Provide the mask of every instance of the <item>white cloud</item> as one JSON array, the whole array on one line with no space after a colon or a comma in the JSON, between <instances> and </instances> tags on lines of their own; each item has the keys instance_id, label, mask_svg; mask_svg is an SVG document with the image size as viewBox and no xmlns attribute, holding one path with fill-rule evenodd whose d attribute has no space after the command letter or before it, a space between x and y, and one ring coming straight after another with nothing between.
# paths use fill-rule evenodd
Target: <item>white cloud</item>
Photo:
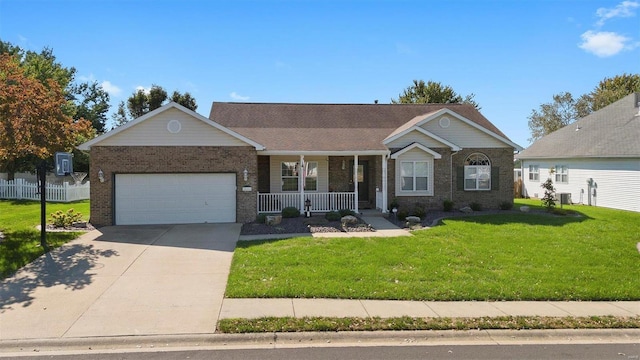
<instances>
[{"instance_id":1,"label":"white cloud","mask_svg":"<svg viewBox=\"0 0 640 360\"><path fill-rule=\"evenodd\" d=\"M625 44L630 41L630 39L614 32L596 32L589 30L582 34L581 37L583 41L579 46L581 49L594 54L599 57L607 57L615 55L623 50L632 48L635 46Z\"/></svg>"},{"instance_id":2,"label":"white cloud","mask_svg":"<svg viewBox=\"0 0 640 360\"><path fill-rule=\"evenodd\" d=\"M85 82L94 82L96 80L94 75L92 73L87 76L82 75L78 77L79 80Z\"/></svg>"},{"instance_id":3,"label":"white cloud","mask_svg":"<svg viewBox=\"0 0 640 360\"><path fill-rule=\"evenodd\" d=\"M102 88L108 93L112 96L116 96L116 97L120 95L122 91L118 86L114 85L110 82L110 81L106 80L101 83Z\"/></svg>"},{"instance_id":4,"label":"white cloud","mask_svg":"<svg viewBox=\"0 0 640 360\"><path fill-rule=\"evenodd\" d=\"M596 10L596 15L599 19L596 24L599 26L603 26L605 22L612 18L621 17L631 17L635 16L635 9L640 7L640 3L635 1L624 1L613 8L600 8Z\"/></svg>"},{"instance_id":5,"label":"white cloud","mask_svg":"<svg viewBox=\"0 0 640 360\"><path fill-rule=\"evenodd\" d=\"M237 92L232 92L231 91L230 96L233 100L240 101L247 101L251 98L247 96L242 96L236 93Z\"/></svg>"}]
</instances>

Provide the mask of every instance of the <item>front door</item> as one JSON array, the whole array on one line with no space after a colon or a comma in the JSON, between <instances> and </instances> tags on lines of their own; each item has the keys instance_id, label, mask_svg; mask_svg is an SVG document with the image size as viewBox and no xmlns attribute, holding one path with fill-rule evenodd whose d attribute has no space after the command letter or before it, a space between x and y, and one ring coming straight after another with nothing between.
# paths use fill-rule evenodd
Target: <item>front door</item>
<instances>
[{"instance_id":1,"label":"front door","mask_svg":"<svg viewBox=\"0 0 640 360\"><path fill-rule=\"evenodd\" d=\"M369 201L369 193L368 164L368 160L363 160L358 162L357 176L358 184L358 201ZM354 163L355 162L351 161L350 166L350 177L351 191L355 191L355 187L353 185L353 175Z\"/></svg>"}]
</instances>

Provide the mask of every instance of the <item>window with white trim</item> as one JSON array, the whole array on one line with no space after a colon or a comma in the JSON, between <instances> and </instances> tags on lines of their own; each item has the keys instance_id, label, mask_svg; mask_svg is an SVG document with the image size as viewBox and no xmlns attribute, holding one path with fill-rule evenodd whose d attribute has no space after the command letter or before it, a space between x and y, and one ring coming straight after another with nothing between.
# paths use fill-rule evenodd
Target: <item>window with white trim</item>
<instances>
[{"instance_id":1,"label":"window with white trim","mask_svg":"<svg viewBox=\"0 0 640 360\"><path fill-rule=\"evenodd\" d=\"M529 165L529 180L532 181L538 182L539 180L539 165Z\"/></svg>"},{"instance_id":2,"label":"window with white trim","mask_svg":"<svg viewBox=\"0 0 640 360\"><path fill-rule=\"evenodd\" d=\"M424 192L428 191L428 173L429 165L427 161L401 161L400 165L401 187L402 192L410 191L419 192Z\"/></svg>"},{"instance_id":3,"label":"window with white trim","mask_svg":"<svg viewBox=\"0 0 640 360\"><path fill-rule=\"evenodd\" d=\"M491 164L489 158L485 155L481 153L474 153L469 155L465 161L464 172L464 190L476 191L487 190L491 190Z\"/></svg>"},{"instance_id":4,"label":"window with white trim","mask_svg":"<svg viewBox=\"0 0 640 360\"><path fill-rule=\"evenodd\" d=\"M284 192L291 191L299 191L299 162L281 162L281 182L282 186L281 190ZM318 177L318 161L313 161L311 162L306 162L304 172L304 189L307 191L317 191Z\"/></svg>"},{"instance_id":5,"label":"window with white trim","mask_svg":"<svg viewBox=\"0 0 640 360\"><path fill-rule=\"evenodd\" d=\"M555 168L555 182L558 183L568 183L568 167L565 165L556 165Z\"/></svg>"},{"instance_id":6,"label":"window with white trim","mask_svg":"<svg viewBox=\"0 0 640 360\"><path fill-rule=\"evenodd\" d=\"M298 162L281 162L281 177L282 191L298 191Z\"/></svg>"},{"instance_id":7,"label":"window with white trim","mask_svg":"<svg viewBox=\"0 0 640 360\"><path fill-rule=\"evenodd\" d=\"M314 161L312 162L306 162L305 165L305 188L304 186L305 191L317 191L318 177L318 162Z\"/></svg>"}]
</instances>

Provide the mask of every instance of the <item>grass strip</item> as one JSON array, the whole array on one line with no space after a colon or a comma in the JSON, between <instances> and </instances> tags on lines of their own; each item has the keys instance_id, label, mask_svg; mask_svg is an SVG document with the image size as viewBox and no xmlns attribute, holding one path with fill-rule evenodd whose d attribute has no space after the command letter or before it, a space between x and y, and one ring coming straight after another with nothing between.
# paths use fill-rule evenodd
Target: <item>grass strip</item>
<instances>
[{"instance_id":1,"label":"grass strip","mask_svg":"<svg viewBox=\"0 0 640 360\"><path fill-rule=\"evenodd\" d=\"M428 330L478 330L499 329L503 330L554 329L623 329L640 328L640 317L593 316L589 317L553 317L531 316L504 316L502 317L456 318L420 318L404 317L386 318L372 317L364 318L350 317L346 318L324 317L305 317L301 318L285 317L267 317L252 319L221 319L218 324L218 332L226 333L303 332L371 331Z\"/></svg>"}]
</instances>

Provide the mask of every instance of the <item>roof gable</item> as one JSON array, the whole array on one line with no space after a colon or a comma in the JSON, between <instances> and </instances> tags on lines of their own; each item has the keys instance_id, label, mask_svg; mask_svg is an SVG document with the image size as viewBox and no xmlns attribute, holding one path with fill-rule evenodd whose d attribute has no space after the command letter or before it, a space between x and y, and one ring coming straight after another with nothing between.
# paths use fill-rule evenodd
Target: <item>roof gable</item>
<instances>
[{"instance_id":1,"label":"roof gable","mask_svg":"<svg viewBox=\"0 0 640 360\"><path fill-rule=\"evenodd\" d=\"M638 106L640 99L640 92L629 95L558 130L539 139L515 157L519 159L552 158L578 158L601 157L640 157L640 110Z\"/></svg>"},{"instance_id":2,"label":"roof gable","mask_svg":"<svg viewBox=\"0 0 640 360\"><path fill-rule=\"evenodd\" d=\"M201 115L174 102L171 102L123 125L82 144L78 148L82 150L89 150L93 146L236 146L252 146L259 150L264 147L252 140L206 118Z\"/></svg>"},{"instance_id":3,"label":"roof gable","mask_svg":"<svg viewBox=\"0 0 640 360\"><path fill-rule=\"evenodd\" d=\"M392 159L396 159L403 154L413 150L418 149L429 154L435 158L433 159L441 159L441 154L430 149L422 145L417 143L413 143L398 151L392 154L391 157Z\"/></svg>"}]
</instances>

